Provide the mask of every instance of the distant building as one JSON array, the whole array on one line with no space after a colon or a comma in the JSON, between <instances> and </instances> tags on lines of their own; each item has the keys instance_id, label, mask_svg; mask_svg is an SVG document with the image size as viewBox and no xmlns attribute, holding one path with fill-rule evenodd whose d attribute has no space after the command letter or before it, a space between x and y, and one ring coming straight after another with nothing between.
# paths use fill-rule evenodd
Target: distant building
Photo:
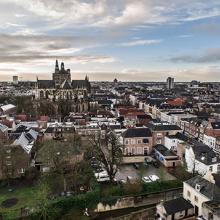
<instances>
[{"instance_id":1,"label":"distant building","mask_svg":"<svg viewBox=\"0 0 220 220\"><path fill-rule=\"evenodd\" d=\"M169 89L169 90L174 88L174 78L170 77L169 77L167 79L167 89Z\"/></svg>"},{"instance_id":2,"label":"distant building","mask_svg":"<svg viewBox=\"0 0 220 220\"><path fill-rule=\"evenodd\" d=\"M18 76L13 76L13 84L18 84Z\"/></svg>"},{"instance_id":3,"label":"distant building","mask_svg":"<svg viewBox=\"0 0 220 220\"><path fill-rule=\"evenodd\" d=\"M37 79L35 91L35 98L38 99L47 99L55 101L53 102L60 100L67 100L71 101L72 107L72 111L77 112L87 111L88 109L88 103L87 98L90 93L91 89L91 84L90 86L89 78L86 76L84 80L72 80L71 82L71 76L70 69L65 69L63 61L61 64L61 68L59 68L58 61L56 60L55 68L55 72L52 75L52 80L39 80Z\"/></svg>"},{"instance_id":4,"label":"distant building","mask_svg":"<svg viewBox=\"0 0 220 220\"><path fill-rule=\"evenodd\" d=\"M116 77L113 81L114 83L118 83L118 81Z\"/></svg>"}]
</instances>

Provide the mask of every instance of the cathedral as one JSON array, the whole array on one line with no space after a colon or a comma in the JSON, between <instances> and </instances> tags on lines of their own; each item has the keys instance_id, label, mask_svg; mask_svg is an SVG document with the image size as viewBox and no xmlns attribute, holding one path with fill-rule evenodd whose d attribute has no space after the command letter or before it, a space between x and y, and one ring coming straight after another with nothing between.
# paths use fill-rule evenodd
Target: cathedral
<instances>
[{"instance_id":1,"label":"cathedral","mask_svg":"<svg viewBox=\"0 0 220 220\"><path fill-rule=\"evenodd\" d=\"M38 99L48 99L54 101L54 102L62 100L67 100L65 101L71 102L74 108L73 110L78 112L84 111L88 109L88 101L87 101L91 90L91 86L89 80L87 76L86 75L85 80L72 80L71 82L71 76L70 69L65 69L64 64L62 61L60 68L58 62L56 59L55 69L54 73L52 75L52 80L38 80L38 77L37 80L35 90L35 98Z\"/></svg>"}]
</instances>

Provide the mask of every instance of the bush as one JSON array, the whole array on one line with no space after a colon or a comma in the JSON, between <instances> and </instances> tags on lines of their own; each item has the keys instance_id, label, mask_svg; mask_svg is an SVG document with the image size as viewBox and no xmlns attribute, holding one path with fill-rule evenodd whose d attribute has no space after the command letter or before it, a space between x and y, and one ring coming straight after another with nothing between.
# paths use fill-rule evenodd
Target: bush
<instances>
[{"instance_id":1,"label":"bush","mask_svg":"<svg viewBox=\"0 0 220 220\"><path fill-rule=\"evenodd\" d=\"M123 195L123 191L121 187L122 186L116 185L118 186L112 185L110 186L108 186L101 190L103 191L101 193L102 197L116 196L120 196Z\"/></svg>"},{"instance_id":2,"label":"bush","mask_svg":"<svg viewBox=\"0 0 220 220\"><path fill-rule=\"evenodd\" d=\"M156 192L163 191L175 188L178 188L183 186L183 183L181 181L177 180L168 180L170 181L155 182L144 184L143 185L143 191L141 192L147 193L151 193Z\"/></svg>"},{"instance_id":3,"label":"bush","mask_svg":"<svg viewBox=\"0 0 220 220\"><path fill-rule=\"evenodd\" d=\"M139 182L135 182L137 183L134 183L130 184L132 183L127 183L123 185L123 192L125 195L136 194L140 193L142 190L142 184Z\"/></svg>"},{"instance_id":4,"label":"bush","mask_svg":"<svg viewBox=\"0 0 220 220\"><path fill-rule=\"evenodd\" d=\"M181 167L177 167L174 169L168 169L168 172L172 175L176 177L176 178L180 180L185 181L193 177L194 176L190 173L186 171L184 167L180 166Z\"/></svg>"}]
</instances>

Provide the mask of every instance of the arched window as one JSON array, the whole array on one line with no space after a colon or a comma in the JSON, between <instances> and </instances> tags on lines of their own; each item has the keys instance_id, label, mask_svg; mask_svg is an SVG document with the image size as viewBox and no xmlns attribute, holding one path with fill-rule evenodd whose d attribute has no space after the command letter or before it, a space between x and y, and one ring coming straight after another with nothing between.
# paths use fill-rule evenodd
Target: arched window
<instances>
[{"instance_id":1,"label":"arched window","mask_svg":"<svg viewBox=\"0 0 220 220\"><path fill-rule=\"evenodd\" d=\"M208 215L208 220L213 220L213 215L214 214L210 213Z\"/></svg>"}]
</instances>

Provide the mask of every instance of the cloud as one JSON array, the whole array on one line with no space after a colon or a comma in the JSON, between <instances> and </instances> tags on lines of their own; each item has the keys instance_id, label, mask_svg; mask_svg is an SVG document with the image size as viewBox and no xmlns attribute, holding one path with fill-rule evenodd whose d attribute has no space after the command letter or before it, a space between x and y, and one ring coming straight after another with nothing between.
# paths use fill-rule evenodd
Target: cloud
<instances>
[{"instance_id":1,"label":"cloud","mask_svg":"<svg viewBox=\"0 0 220 220\"><path fill-rule=\"evenodd\" d=\"M171 23L186 22L219 16L220 14L220 2L213 0L200 2L200 0L180 0L176 1L170 0L122 0L118 0L116 5L114 0L62 0L58 1L50 0L30 0L26 1L22 0L2 0L0 4L5 5L9 8L13 7L14 16L10 15L9 19L12 23L18 19L30 24L31 23L30 18L34 21L38 20L40 22L49 29L55 26L59 27L72 25L80 27L91 26L95 27L108 28L126 26L145 26L155 24L167 24ZM0 12L5 12L0 9Z\"/></svg>"},{"instance_id":2,"label":"cloud","mask_svg":"<svg viewBox=\"0 0 220 220\"><path fill-rule=\"evenodd\" d=\"M86 53L81 54L86 48L90 48L98 46L93 39L89 38L78 37L72 36L55 36L33 35L12 35L0 34L0 60L1 66L6 70L9 66L13 65L17 72L26 72L31 70L36 71L39 66L47 66L55 61L55 59L58 59L66 61L71 64L80 64L82 65L90 63L104 64L109 63L116 62L116 59L114 57L106 55L93 55Z\"/></svg>"},{"instance_id":3,"label":"cloud","mask_svg":"<svg viewBox=\"0 0 220 220\"><path fill-rule=\"evenodd\" d=\"M205 51L200 55L184 55L176 56L169 59L173 62L177 62L194 63L208 63L219 62L220 60L220 48L212 48Z\"/></svg>"},{"instance_id":4,"label":"cloud","mask_svg":"<svg viewBox=\"0 0 220 220\"><path fill-rule=\"evenodd\" d=\"M163 41L161 40L134 40L136 41L125 42L118 45L120 46L127 47L138 46L149 45L153 44L157 44Z\"/></svg>"},{"instance_id":5,"label":"cloud","mask_svg":"<svg viewBox=\"0 0 220 220\"><path fill-rule=\"evenodd\" d=\"M206 23L198 24L194 26L193 25L192 32L193 32L197 34L199 33L199 34L203 33L202 34L208 35L206 34L211 35L218 35L219 37L220 33L220 27L219 23L208 22L210 23Z\"/></svg>"}]
</instances>

